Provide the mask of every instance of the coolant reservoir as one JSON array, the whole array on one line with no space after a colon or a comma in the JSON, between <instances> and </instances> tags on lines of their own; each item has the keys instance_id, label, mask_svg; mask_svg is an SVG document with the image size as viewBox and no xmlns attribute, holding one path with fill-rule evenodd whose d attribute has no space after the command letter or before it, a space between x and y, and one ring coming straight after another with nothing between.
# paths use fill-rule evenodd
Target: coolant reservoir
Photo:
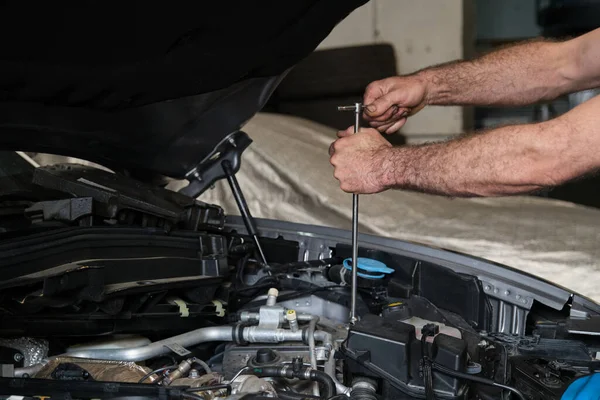
<instances>
[{"instance_id":1,"label":"coolant reservoir","mask_svg":"<svg viewBox=\"0 0 600 400\"><path fill-rule=\"evenodd\" d=\"M462 339L461 333L458 329L451 327L447 326L442 323L427 320L414 316L400 321L407 324L413 325L415 328L416 339L421 340L422 335L421 330L422 327L428 324L433 324L439 327L439 334L443 334L457 338ZM427 342L433 343L435 336L427 337Z\"/></svg>"}]
</instances>

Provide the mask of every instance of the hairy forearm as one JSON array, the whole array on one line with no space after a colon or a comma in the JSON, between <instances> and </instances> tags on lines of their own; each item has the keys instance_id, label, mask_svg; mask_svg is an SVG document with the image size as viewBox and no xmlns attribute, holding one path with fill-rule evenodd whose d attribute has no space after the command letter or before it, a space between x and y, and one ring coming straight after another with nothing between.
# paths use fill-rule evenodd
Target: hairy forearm
<instances>
[{"instance_id":1,"label":"hairy forearm","mask_svg":"<svg viewBox=\"0 0 600 400\"><path fill-rule=\"evenodd\" d=\"M384 180L386 187L411 190L457 197L500 196L531 192L546 187L554 186L585 172L591 167L583 160L577 159L576 150L571 152L569 127L558 121L554 121L550 124L510 126L458 138L447 142L416 146L391 148L382 155L385 174Z\"/></svg>"},{"instance_id":2,"label":"hairy forearm","mask_svg":"<svg viewBox=\"0 0 600 400\"><path fill-rule=\"evenodd\" d=\"M575 66L574 45L568 42L532 41L502 49L473 60L453 62L425 69L416 73L426 84L426 102L430 105L477 105L514 106L531 104L544 100L549 100L574 90L580 85L574 72Z\"/></svg>"}]
</instances>

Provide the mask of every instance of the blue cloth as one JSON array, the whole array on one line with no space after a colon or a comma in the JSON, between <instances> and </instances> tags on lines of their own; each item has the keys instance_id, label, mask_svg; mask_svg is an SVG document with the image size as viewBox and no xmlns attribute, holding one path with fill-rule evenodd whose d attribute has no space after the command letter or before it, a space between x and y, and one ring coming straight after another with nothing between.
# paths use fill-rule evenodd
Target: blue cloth
<instances>
[{"instance_id":1,"label":"blue cloth","mask_svg":"<svg viewBox=\"0 0 600 400\"><path fill-rule=\"evenodd\" d=\"M561 398L561 400L600 400L600 372L577 379L570 385Z\"/></svg>"}]
</instances>

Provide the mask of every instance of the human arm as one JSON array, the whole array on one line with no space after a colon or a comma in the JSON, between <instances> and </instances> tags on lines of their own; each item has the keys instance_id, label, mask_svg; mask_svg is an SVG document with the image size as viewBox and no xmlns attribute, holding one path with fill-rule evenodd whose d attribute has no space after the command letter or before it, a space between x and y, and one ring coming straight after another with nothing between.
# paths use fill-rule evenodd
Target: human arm
<instances>
[{"instance_id":1,"label":"human arm","mask_svg":"<svg viewBox=\"0 0 600 400\"><path fill-rule=\"evenodd\" d=\"M353 136L349 130L338 133L340 137L331 147L331 162L335 169L334 176L339 180L342 190L354 193L374 193L395 188L456 197L501 196L532 192L543 188L555 186L594 170L600 168L600 97L585 102L569 112L553 120L534 124L507 126L476 134L467 135L445 142L414 146L392 147L375 129L367 129Z\"/></svg>"},{"instance_id":2,"label":"human arm","mask_svg":"<svg viewBox=\"0 0 600 400\"><path fill-rule=\"evenodd\" d=\"M363 102L368 106L365 112L365 117L371 125L383 132L391 133L396 131L406 122L406 117L415 113L427 105L471 105L494 106L520 106L553 99L564 94L600 86L600 28L587 34L568 41L558 42L540 40L523 43L492 52L474 60L452 62L424 69L411 75L389 78L371 83L366 90Z\"/></svg>"}]
</instances>

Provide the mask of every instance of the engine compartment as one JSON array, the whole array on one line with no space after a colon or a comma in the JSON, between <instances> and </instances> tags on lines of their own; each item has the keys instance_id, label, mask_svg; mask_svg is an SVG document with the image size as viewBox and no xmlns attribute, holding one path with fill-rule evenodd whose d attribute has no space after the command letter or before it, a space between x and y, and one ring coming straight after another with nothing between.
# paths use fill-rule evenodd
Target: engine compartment
<instances>
[{"instance_id":1,"label":"engine compartment","mask_svg":"<svg viewBox=\"0 0 600 400\"><path fill-rule=\"evenodd\" d=\"M350 286L350 246L343 240L321 244L322 257L311 258L297 238L284 233L260 238L268 263L262 263L251 238L244 231L228 225L223 210L176 193L88 167L65 165L24 170L12 177L15 189L0 198L0 267L4 276L0 286L0 396L71 398L258 399L269 398L298 399L559 399L572 382L600 369L596 354L600 349L598 317L592 312L580 316L568 301L561 311L535 301L526 314L522 333L506 333L493 316L499 312L481 280L435 262L363 245L358 255L369 267L359 267L359 322L349 325Z\"/></svg>"}]
</instances>

